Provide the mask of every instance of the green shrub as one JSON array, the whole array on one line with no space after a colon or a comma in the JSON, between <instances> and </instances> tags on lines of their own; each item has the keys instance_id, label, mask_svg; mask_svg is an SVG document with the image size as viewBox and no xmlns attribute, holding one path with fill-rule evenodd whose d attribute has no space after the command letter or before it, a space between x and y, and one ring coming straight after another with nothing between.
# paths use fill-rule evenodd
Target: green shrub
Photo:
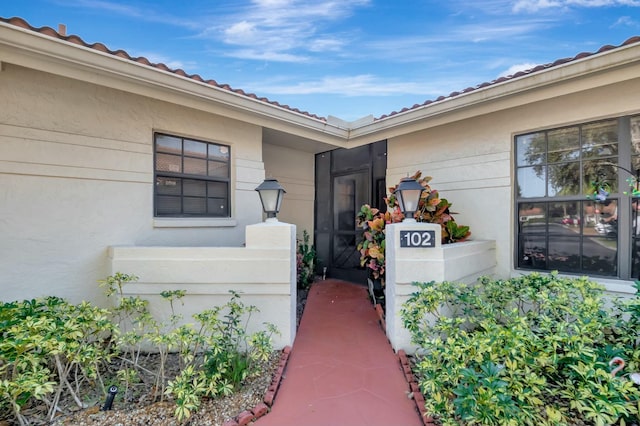
<instances>
[{"instance_id":1,"label":"green shrub","mask_svg":"<svg viewBox=\"0 0 640 426\"><path fill-rule=\"evenodd\" d=\"M271 337L278 330L272 325L266 324L263 330L249 335L247 328L251 316L258 308L242 304L239 293L232 292L227 304L193 315L198 324L179 325L182 318L173 308L186 294L185 290L164 291L160 295L169 305L172 315L165 321L158 321L150 314L147 301L139 297L125 297L124 286L137 280L136 276L117 273L100 282L108 296L118 296L112 310L101 309L85 302L75 305L59 298L53 297L0 304L0 413L12 415L20 425L31 424L22 409L37 404L44 406L48 419L53 419L59 409L59 402L66 396L72 397L81 408L88 405L80 393L89 387L106 396L107 380L120 384L123 390L117 398L125 398L131 386L152 375L156 399L171 396L176 403L175 418L183 423L199 408L201 398L230 394L248 377L260 372L260 363L267 360L272 352ZM143 351L156 352L160 361L155 372L144 368L140 362ZM175 377L167 377L166 364L170 353L178 354L181 368ZM107 364L119 366L108 378L101 377L107 369Z\"/></svg>"},{"instance_id":2,"label":"green shrub","mask_svg":"<svg viewBox=\"0 0 640 426\"><path fill-rule=\"evenodd\" d=\"M248 376L254 376L259 373L259 361L266 361L271 351L270 336L276 329L268 324L268 331L262 331L250 336L243 325L257 309L252 306L246 306L240 301L238 293L232 292L232 297L223 308L225 312L224 319L217 322L212 334L207 338L209 349L205 352L204 363L205 375L210 379L214 378L224 384L219 393L224 393L225 387L231 386L231 390L235 390Z\"/></svg>"},{"instance_id":3,"label":"green shrub","mask_svg":"<svg viewBox=\"0 0 640 426\"><path fill-rule=\"evenodd\" d=\"M105 339L115 331L114 324L109 321L107 310L101 309L84 302L73 306L59 297L44 298L0 304L0 382L0 406L7 405L21 426L29 423L22 413L22 409L34 399L43 401L48 411L48 418L53 419L63 392L69 393L79 407L84 407L85 403L78 393L78 389L85 384L98 384L104 389L100 372L103 366L111 360L112 353L104 343Z\"/></svg>"},{"instance_id":4,"label":"green shrub","mask_svg":"<svg viewBox=\"0 0 640 426\"><path fill-rule=\"evenodd\" d=\"M313 246L310 242L310 237L307 231L303 230L303 239L297 241L297 251L296 256L297 270L296 268L297 276L297 287L301 289L308 289L314 280L315 272L315 268L317 257L316 252Z\"/></svg>"},{"instance_id":5,"label":"green shrub","mask_svg":"<svg viewBox=\"0 0 640 426\"><path fill-rule=\"evenodd\" d=\"M176 404L175 417L180 423L186 420L199 408L201 398L234 393L246 378L259 373L259 361L266 361L272 351L271 335L278 332L272 324L266 324L265 329L249 335L247 329L252 314L259 310L254 306L247 306L241 301L239 292L230 291L231 297L227 303L193 315L199 326L189 324L178 326L183 317L175 312L175 301L181 301L187 295L185 290L163 291L159 295L169 303L171 314L167 321L161 323L151 316L148 309L148 302L137 297L124 297L123 288L127 283L137 281L137 276L117 273L100 283L106 287L106 296L119 295L114 311L121 329L130 328L118 341L124 364L133 371L120 374L127 387L131 380L139 377L142 369L138 362L141 350L150 347L158 353L160 360L155 376L156 398L162 399L166 395L172 397ZM165 370L168 354L175 351L180 355L181 369L175 378L166 377Z\"/></svg>"},{"instance_id":6,"label":"green shrub","mask_svg":"<svg viewBox=\"0 0 640 426\"><path fill-rule=\"evenodd\" d=\"M638 303L619 304L618 311L609 312L605 309L601 286L584 278L571 279L559 277L556 273L545 275L535 273L509 280L494 280L483 278L471 285L449 282L416 284L418 288L402 309L403 321L419 348L415 366L426 401L426 409L444 425L475 424L500 425L569 425L576 419L595 425L626 424L637 416L640 391L625 377L611 377L608 362L615 355L625 356L632 368L638 365L638 350L634 347L638 329L625 339L616 338L638 320Z\"/></svg>"}]
</instances>

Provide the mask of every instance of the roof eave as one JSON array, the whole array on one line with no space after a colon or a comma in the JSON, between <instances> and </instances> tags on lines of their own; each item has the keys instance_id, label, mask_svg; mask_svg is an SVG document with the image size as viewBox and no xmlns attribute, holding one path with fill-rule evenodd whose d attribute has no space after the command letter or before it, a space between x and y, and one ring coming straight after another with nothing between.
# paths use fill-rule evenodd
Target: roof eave
<instances>
[{"instance_id":1,"label":"roof eave","mask_svg":"<svg viewBox=\"0 0 640 426\"><path fill-rule=\"evenodd\" d=\"M5 62L83 81L204 110L235 119L282 130L294 128L305 137L312 137L320 141L334 145L342 146L348 137L348 129L289 109L270 104L259 99L229 90L201 81L106 53L84 46L74 44L29 30L0 22L0 47L5 47L0 53L0 63Z\"/></svg>"},{"instance_id":2,"label":"roof eave","mask_svg":"<svg viewBox=\"0 0 640 426\"><path fill-rule=\"evenodd\" d=\"M379 119L372 123L351 129L349 142L358 145L360 141L384 139L421 129L443 124L460 119L460 115L471 117L492 112L547 98L542 94L546 89L553 88L555 97L581 90L594 88L594 81L586 81L589 77L600 76L609 71L624 68L634 64L640 64L640 44L636 43L575 60L540 71L486 86L464 93ZM612 82L605 78L595 83L601 86ZM630 72L628 78L634 78L634 74Z\"/></svg>"},{"instance_id":3,"label":"roof eave","mask_svg":"<svg viewBox=\"0 0 640 426\"><path fill-rule=\"evenodd\" d=\"M638 77L609 73L597 80L596 76L633 64L640 65L640 44L634 41L619 47L608 46L606 50L557 62L544 69L535 68L532 72L481 85L420 106L374 120L370 116L350 123L331 117L325 119L247 94L240 90L235 91L177 71L164 70L156 65L145 64L91 47L0 21L0 64L6 62L170 102L284 132L337 147L349 147L377 141L451 122L595 87L613 82L617 79Z\"/></svg>"}]
</instances>

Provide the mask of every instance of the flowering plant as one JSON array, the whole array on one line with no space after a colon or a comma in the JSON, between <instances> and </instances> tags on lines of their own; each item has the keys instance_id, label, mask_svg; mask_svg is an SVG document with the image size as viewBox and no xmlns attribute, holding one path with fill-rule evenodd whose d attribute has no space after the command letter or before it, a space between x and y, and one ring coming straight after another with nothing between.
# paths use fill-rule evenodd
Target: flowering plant
<instances>
[{"instance_id":1,"label":"flowering plant","mask_svg":"<svg viewBox=\"0 0 640 426\"><path fill-rule=\"evenodd\" d=\"M360 265L369 269L373 279L380 279L384 276L385 268L385 227L386 223L391 223L391 212L382 213L377 209L365 204L361 208L357 216L358 225L364 229L363 238L360 242L357 247L361 254Z\"/></svg>"},{"instance_id":2,"label":"flowering plant","mask_svg":"<svg viewBox=\"0 0 640 426\"><path fill-rule=\"evenodd\" d=\"M385 262L385 241L386 237L385 230L386 224L401 222L404 218L394 193L398 185L389 188L390 196L385 199L387 211L383 212L366 204L362 206L357 215L357 224L365 230L362 239L357 246L361 256L360 265L369 269L372 278L381 279L384 286ZM433 190L429 184L431 176L420 177L422 172L418 171L411 177L420 183L424 187L414 218L419 222L436 223L442 226L442 244L464 241L469 237L471 233L468 226L459 226L455 221L450 210L451 204L445 198L440 198L437 190Z\"/></svg>"}]
</instances>

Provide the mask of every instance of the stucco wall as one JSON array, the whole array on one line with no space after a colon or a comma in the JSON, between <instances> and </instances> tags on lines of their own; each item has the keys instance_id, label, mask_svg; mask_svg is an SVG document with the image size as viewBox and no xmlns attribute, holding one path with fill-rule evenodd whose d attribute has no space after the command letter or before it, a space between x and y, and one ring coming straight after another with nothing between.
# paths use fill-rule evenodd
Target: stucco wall
<instances>
[{"instance_id":1,"label":"stucco wall","mask_svg":"<svg viewBox=\"0 0 640 426\"><path fill-rule=\"evenodd\" d=\"M537 101L539 94L530 93L531 103L458 121L390 139L388 145L388 170L387 181L389 185L395 184L403 177L418 170L432 177L431 185L453 204L452 210L457 212L456 221L461 224L470 225L473 239L496 240L497 275L505 277L515 274L513 255L515 240L513 179L513 139L516 134L585 122L611 117L640 113L640 79L634 79L622 84L616 84L559 97L550 97L543 101ZM467 112L460 110L459 115L464 116Z\"/></svg>"},{"instance_id":2,"label":"stucco wall","mask_svg":"<svg viewBox=\"0 0 640 426\"><path fill-rule=\"evenodd\" d=\"M244 243L244 226L261 221L261 208L255 188L264 178L261 127L109 89L3 63L0 79L0 244L0 299L5 301L52 294L54 286L56 295L75 301L100 298L96 282L108 274L107 247L111 245L240 246ZM186 221L187 228L183 220L155 221L153 217L153 131L158 131L231 145L232 159L232 219L226 220Z\"/></svg>"},{"instance_id":3,"label":"stucco wall","mask_svg":"<svg viewBox=\"0 0 640 426\"><path fill-rule=\"evenodd\" d=\"M246 247L221 248L207 247L110 247L109 254L112 271L135 270L139 280L123 285L124 296L139 296L148 301L150 311L158 321L166 321L171 315L170 305L160 295L162 291L186 290L186 294L180 303L175 303L176 313L183 315L181 323L194 323L193 315L216 306L221 306L228 302L231 290L237 292L243 305L255 307L259 310L251 315L248 331L252 333L264 328L263 323L268 322L276 326L279 333L271 337L276 350L293 344L296 326L295 226L279 222L253 224L246 227Z\"/></svg>"},{"instance_id":4,"label":"stucco wall","mask_svg":"<svg viewBox=\"0 0 640 426\"><path fill-rule=\"evenodd\" d=\"M315 154L272 144L265 144L263 148L264 164L266 176L276 178L286 191L283 201L281 212L278 216L279 220L297 225L298 238L302 237L303 231L308 231L311 241L313 237L314 221L315 167Z\"/></svg>"}]
</instances>

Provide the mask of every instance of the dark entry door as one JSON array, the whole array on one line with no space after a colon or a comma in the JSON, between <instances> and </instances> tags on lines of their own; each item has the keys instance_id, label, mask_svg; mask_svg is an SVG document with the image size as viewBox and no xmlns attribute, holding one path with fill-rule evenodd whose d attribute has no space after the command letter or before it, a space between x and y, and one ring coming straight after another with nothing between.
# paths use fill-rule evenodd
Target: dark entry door
<instances>
[{"instance_id":1,"label":"dark entry door","mask_svg":"<svg viewBox=\"0 0 640 426\"><path fill-rule=\"evenodd\" d=\"M386 152L386 141L347 150L340 149L316 155L316 193L315 242L320 272L326 267L327 277L343 279L357 283L366 284L366 271L359 266L360 253L355 249L362 236L362 230L356 225L356 215L362 205L367 204L377 207L382 205L385 194Z\"/></svg>"},{"instance_id":2,"label":"dark entry door","mask_svg":"<svg viewBox=\"0 0 640 426\"><path fill-rule=\"evenodd\" d=\"M353 173L333 177L333 231L331 261L332 274L344 277L351 274L351 270L359 268L359 253L355 248L363 232L356 226L356 214L362 205L369 202L370 185L368 169Z\"/></svg>"}]
</instances>

